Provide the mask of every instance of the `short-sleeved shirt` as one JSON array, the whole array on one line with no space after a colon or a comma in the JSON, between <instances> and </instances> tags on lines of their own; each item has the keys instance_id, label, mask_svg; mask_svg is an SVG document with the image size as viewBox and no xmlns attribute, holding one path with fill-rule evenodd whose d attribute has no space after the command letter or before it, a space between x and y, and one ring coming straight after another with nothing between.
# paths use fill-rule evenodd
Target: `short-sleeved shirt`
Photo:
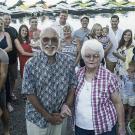
<instances>
[{"instance_id":1,"label":"short-sleeved shirt","mask_svg":"<svg viewBox=\"0 0 135 135\"><path fill-rule=\"evenodd\" d=\"M14 43L15 39L19 38L18 37L18 34L16 29L10 26L6 28L5 27L5 32L6 32L10 35L12 43L12 51L8 52L9 60L9 64L15 64L13 63L17 62L17 50L15 46L15 41Z\"/></svg>"},{"instance_id":2,"label":"short-sleeved shirt","mask_svg":"<svg viewBox=\"0 0 135 135\"><path fill-rule=\"evenodd\" d=\"M111 131L117 121L117 115L115 107L112 101L111 100L111 94L120 89L119 88L119 87L117 79L115 75L113 74L108 70L101 66L100 66L96 73L95 77L92 79L91 83L91 98L92 112L93 124L95 132L95 135L101 134L108 131ZM80 69L77 74L78 82L77 88L76 90L76 100L80 93L82 85L84 85L84 79L86 68L84 67ZM75 102L75 107L77 106L78 102L77 100Z\"/></svg>"},{"instance_id":3,"label":"short-sleeved shirt","mask_svg":"<svg viewBox=\"0 0 135 135\"><path fill-rule=\"evenodd\" d=\"M81 42L81 46L82 45L87 34L88 35L90 33L90 29L83 30L81 27L80 29L76 30L73 34L73 38L79 38Z\"/></svg>"},{"instance_id":4,"label":"short-sleeved shirt","mask_svg":"<svg viewBox=\"0 0 135 135\"><path fill-rule=\"evenodd\" d=\"M24 72L24 76L22 86L22 93L25 94L29 95L33 94L36 95L38 99L41 104L46 110L47 112L51 113L56 112L60 112L61 107L65 100L69 89L72 87L76 87L77 82L74 69L74 64L71 58L68 56L64 54L60 53L56 53L56 62L52 64L47 64L48 59L45 53L44 52L40 52L37 56L35 56L29 60L27 62L25 66ZM36 125L44 129L47 125L47 120L38 112L36 110L33 106L29 101L27 101L26 106L26 119L27 119Z\"/></svg>"},{"instance_id":5,"label":"short-sleeved shirt","mask_svg":"<svg viewBox=\"0 0 135 135\"><path fill-rule=\"evenodd\" d=\"M70 44L63 42L61 43L62 47L62 51L61 49L62 53L68 54L67 55L71 56L72 60L73 58L74 63L77 57L77 50L78 52L77 47L77 43L74 41L73 40Z\"/></svg>"}]
</instances>

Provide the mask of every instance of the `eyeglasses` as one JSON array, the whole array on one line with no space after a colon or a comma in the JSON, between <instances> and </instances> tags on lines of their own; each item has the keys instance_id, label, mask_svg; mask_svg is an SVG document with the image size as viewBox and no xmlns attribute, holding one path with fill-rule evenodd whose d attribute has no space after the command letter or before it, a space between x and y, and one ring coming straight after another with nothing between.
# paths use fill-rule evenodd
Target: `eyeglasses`
<instances>
[{"instance_id":1,"label":"eyeglasses","mask_svg":"<svg viewBox=\"0 0 135 135\"><path fill-rule=\"evenodd\" d=\"M53 43L58 43L58 38L56 37L48 38L50 37L43 37L42 40L43 42L47 42L51 41Z\"/></svg>"},{"instance_id":2,"label":"eyeglasses","mask_svg":"<svg viewBox=\"0 0 135 135\"><path fill-rule=\"evenodd\" d=\"M93 55L85 55L85 57L89 59L93 58L94 59L98 59L99 58L99 54L95 54Z\"/></svg>"}]
</instances>

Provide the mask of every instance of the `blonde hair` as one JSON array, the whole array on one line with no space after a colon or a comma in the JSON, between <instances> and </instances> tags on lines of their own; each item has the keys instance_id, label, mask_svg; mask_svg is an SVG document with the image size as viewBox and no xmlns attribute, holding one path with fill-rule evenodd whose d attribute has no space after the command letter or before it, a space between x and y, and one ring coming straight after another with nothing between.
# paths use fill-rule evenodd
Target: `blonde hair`
<instances>
[{"instance_id":1,"label":"blonde hair","mask_svg":"<svg viewBox=\"0 0 135 135\"><path fill-rule=\"evenodd\" d=\"M91 37L94 38L95 38L96 34L96 29L97 27L101 27L102 29L102 27L99 23L95 23L92 28L90 34Z\"/></svg>"},{"instance_id":2,"label":"blonde hair","mask_svg":"<svg viewBox=\"0 0 135 135\"><path fill-rule=\"evenodd\" d=\"M71 27L69 25L65 25L63 28L63 31L68 30L70 30L72 33Z\"/></svg>"},{"instance_id":3,"label":"blonde hair","mask_svg":"<svg viewBox=\"0 0 135 135\"><path fill-rule=\"evenodd\" d=\"M1 20L3 24L3 28L2 30L4 33L4 22L3 18L0 17L0 22Z\"/></svg>"}]
</instances>

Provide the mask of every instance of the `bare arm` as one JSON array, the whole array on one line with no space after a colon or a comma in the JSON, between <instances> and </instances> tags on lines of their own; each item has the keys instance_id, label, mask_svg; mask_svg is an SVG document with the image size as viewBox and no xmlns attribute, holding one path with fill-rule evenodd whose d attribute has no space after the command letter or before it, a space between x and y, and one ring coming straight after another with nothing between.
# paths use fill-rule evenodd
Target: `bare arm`
<instances>
[{"instance_id":1,"label":"bare arm","mask_svg":"<svg viewBox=\"0 0 135 135\"><path fill-rule=\"evenodd\" d=\"M2 89L4 84L5 84L6 78L7 76L8 64L5 64L1 63L0 66L0 92L1 90Z\"/></svg>"},{"instance_id":2,"label":"bare arm","mask_svg":"<svg viewBox=\"0 0 135 135\"><path fill-rule=\"evenodd\" d=\"M37 112L41 113L43 117L45 117L47 121L54 125L59 124L61 123L63 119L62 119L60 114L58 113L51 113L53 114L48 113L40 103L38 99L35 95L27 95L27 98L35 108Z\"/></svg>"},{"instance_id":3,"label":"bare arm","mask_svg":"<svg viewBox=\"0 0 135 135\"><path fill-rule=\"evenodd\" d=\"M117 52L113 52L113 55L119 59L120 59L125 62L126 61L126 57L125 57L121 55Z\"/></svg>"},{"instance_id":4,"label":"bare arm","mask_svg":"<svg viewBox=\"0 0 135 135\"><path fill-rule=\"evenodd\" d=\"M33 56L33 53L31 53L25 52L20 43L18 39L14 39L16 40L14 41L17 49L22 55L29 56Z\"/></svg>"},{"instance_id":5,"label":"bare arm","mask_svg":"<svg viewBox=\"0 0 135 135\"><path fill-rule=\"evenodd\" d=\"M126 132L125 127L125 119L124 108L121 100L120 95L118 92L114 92L111 96L112 102L114 103L116 110L118 119L119 131L118 130L119 134L120 135L125 135L125 130Z\"/></svg>"},{"instance_id":6,"label":"bare arm","mask_svg":"<svg viewBox=\"0 0 135 135\"><path fill-rule=\"evenodd\" d=\"M12 44L10 36L7 32L3 33L5 34L8 47L4 49L6 52L10 52L12 49Z\"/></svg>"},{"instance_id":7,"label":"bare arm","mask_svg":"<svg viewBox=\"0 0 135 135\"><path fill-rule=\"evenodd\" d=\"M77 55L76 59L75 64L76 65L79 63L81 55L81 48L80 39L78 38L76 39L77 45Z\"/></svg>"},{"instance_id":8,"label":"bare arm","mask_svg":"<svg viewBox=\"0 0 135 135\"><path fill-rule=\"evenodd\" d=\"M73 88L71 88L68 93L65 104L69 106L69 108L72 108L74 100L75 94L75 89Z\"/></svg>"}]
</instances>

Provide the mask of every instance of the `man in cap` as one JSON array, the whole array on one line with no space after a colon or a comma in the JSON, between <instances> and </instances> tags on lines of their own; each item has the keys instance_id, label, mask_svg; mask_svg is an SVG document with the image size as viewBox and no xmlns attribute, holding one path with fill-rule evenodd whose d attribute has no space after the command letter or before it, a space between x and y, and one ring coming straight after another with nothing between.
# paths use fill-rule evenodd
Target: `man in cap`
<instances>
[{"instance_id":1,"label":"man in cap","mask_svg":"<svg viewBox=\"0 0 135 135\"><path fill-rule=\"evenodd\" d=\"M89 21L89 17L85 15L83 15L80 19L81 24L81 28L80 28L74 32L73 37L75 39L79 39L80 40L80 44L82 47L85 37L90 33L90 29L88 27ZM81 67L84 66L84 63L82 59L80 59L80 65Z\"/></svg>"}]
</instances>

